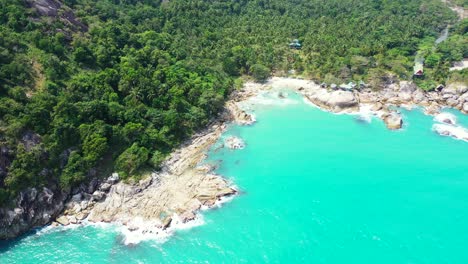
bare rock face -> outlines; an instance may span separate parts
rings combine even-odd
[[[367,92],[363,92],[359,93],[359,101],[362,103],[370,103],[379,102],[380,100],[378,94],[371,91],[365,91]]]
[[[400,85],[399,83],[400,88],[400,92],[403,93],[410,93],[410,94],[416,91],[417,90],[417,86],[412,82],[404,81],[400,81]]]
[[[232,120],[237,123],[241,125],[250,125],[254,123],[256,121],[253,115],[250,114],[241,109],[235,102],[227,102],[226,105],[228,120]]]
[[[402,116],[395,112],[390,112],[392,113],[387,114],[382,117],[384,122],[386,125],[388,129],[393,130],[401,129],[403,124]]]
[[[39,16],[46,16],[55,18],[59,19],[69,25],[74,29],[82,31],[87,31],[87,26],[77,19],[74,13],[69,8],[64,6],[60,1],[56,0],[27,0],[28,4],[32,7],[36,9]]]
[[[358,101],[353,93],[349,91],[334,91],[330,92],[325,89],[319,89],[309,93],[305,96],[313,103],[321,107],[333,112],[352,111],[358,111]]]
[[[22,192],[14,202],[15,206],[14,209],[4,208],[0,208],[0,239],[11,239],[33,228],[47,224],[57,216],[64,209],[64,202],[68,195],[65,193],[44,187],[43,189],[30,188]]]
[[[195,170],[190,170],[180,175],[173,175],[167,174],[155,176],[159,178],[145,189],[138,188],[138,186],[119,183],[113,186],[104,201],[96,204],[89,214],[88,220],[92,222],[121,222],[130,225],[135,218],[140,218],[148,222],[157,223],[157,226],[169,226],[170,224],[165,216],[176,214],[181,218],[183,223],[195,219],[195,212],[202,204],[207,205],[212,205],[222,197],[225,196],[235,194],[236,190],[228,187],[228,182],[219,176],[200,174]]]
[[[419,104],[425,100],[426,98],[424,92],[420,90],[418,90],[413,93],[413,101],[415,104]]]

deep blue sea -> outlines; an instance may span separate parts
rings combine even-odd
[[[373,118],[370,123],[362,121],[351,115],[337,115],[325,112],[306,104],[300,96],[291,93],[288,99],[279,99],[272,95],[267,95],[257,101],[252,107],[258,122],[252,126],[231,126],[225,134],[237,136],[247,142],[243,150],[211,150],[208,162],[220,164],[216,172],[230,178],[242,193],[220,208],[202,212],[203,225],[179,231],[165,242],[151,240],[130,246],[124,244],[122,234],[112,226],[89,226],[74,228],[41,230],[9,243],[0,244],[0,263],[393,263],[468,263],[468,143],[439,135],[432,131],[433,118],[425,115],[419,110],[401,110],[405,120],[404,129],[390,132],[379,119]],[[458,118],[460,123],[468,128],[468,117],[451,110]]]

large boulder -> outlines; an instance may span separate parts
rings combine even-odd
[[[468,113],[468,102],[464,103],[463,106],[462,111],[465,111],[463,112]]]
[[[402,128],[403,122],[401,115],[395,112],[392,112],[383,116],[383,120],[386,125],[388,129],[392,130],[396,130]]]
[[[354,111],[358,110],[358,101],[353,93],[349,91],[335,91],[329,92],[324,89],[320,89],[316,91],[305,95],[313,103],[317,105],[333,112]]]
[[[243,110],[234,102],[228,102],[225,108],[227,109],[226,118],[224,119],[231,120],[232,120],[239,124],[244,125],[250,125],[254,123],[256,121],[254,116],[248,113]]]
[[[451,107],[454,107],[458,105],[459,103],[459,101],[458,100],[453,98],[450,98],[446,100],[447,105]]]

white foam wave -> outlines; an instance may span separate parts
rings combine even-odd
[[[167,241],[176,231],[181,230],[186,230],[195,227],[203,225],[205,223],[202,214],[197,214],[194,220],[190,221],[184,223],[176,213],[172,217],[172,221],[170,226],[166,229],[161,228],[157,223],[150,221],[145,221],[140,218],[136,218],[132,220],[132,222],[126,225],[120,225],[117,231],[123,235],[123,239],[122,241],[124,244],[129,246],[138,244],[144,241],[154,241],[158,243],[163,243]]]
[[[269,92],[264,92],[257,94],[259,95],[254,96],[243,102],[241,102],[241,107],[245,110],[251,109],[256,106],[285,106],[289,105],[298,104],[298,101],[287,97],[289,95],[285,92],[275,91],[267,91]]]
[[[179,230],[187,230],[205,224],[204,216],[198,212],[194,219],[184,223],[177,214],[173,214],[171,225],[167,229],[163,229],[156,223],[150,221],[146,221],[139,218],[134,219],[130,224],[119,226],[118,230],[123,236],[123,243],[126,245],[135,245],[148,240],[156,241],[158,243],[165,243],[173,234]],[[234,196],[220,198],[212,207],[202,206],[202,211],[214,208],[220,208],[223,204],[232,200]],[[130,230],[130,227],[139,227],[135,230]]]
[[[457,118],[454,114],[443,112],[439,114],[438,114],[434,117],[434,121],[438,122],[443,123],[454,125],[457,124]]]
[[[432,129],[440,135],[445,136],[449,136],[453,138],[465,141],[468,141],[468,130],[465,128],[461,126],[457,126],[445,124],[434,124],[432,128]]]

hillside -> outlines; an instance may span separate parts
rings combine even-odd
[[[0,204],[14,207],[14,198],[27,187],[46,187],[68,194],[72,188],[116,170],[123,178],[138,177],[139,172],[156,168],[173,149],[217,115],[230,92],[241,83],[240,77],[248,75],[260,81],[272,74],[285,74],[292,70],[303,76],[317,80],[339,83],[362,79],[378,90],[390,76],[411,79],[414,56],[421,46],[435,38],[447,25],[456,23],[456,15],[439,0],[363,0],[316,0],[308,1],[252,0],[229,1],[175,0],[159,2],[148,0],[28,0],[0,0]],[[431,63],[432,73],[427,77],[431,83],[444,83],[448,78],[450,63],[466,57],[466,20],[454,28],[459,37],[453,36],[452,46],[441,46]],[[302,50],[290,49],[288,43],[297,38],[302,43]]]

